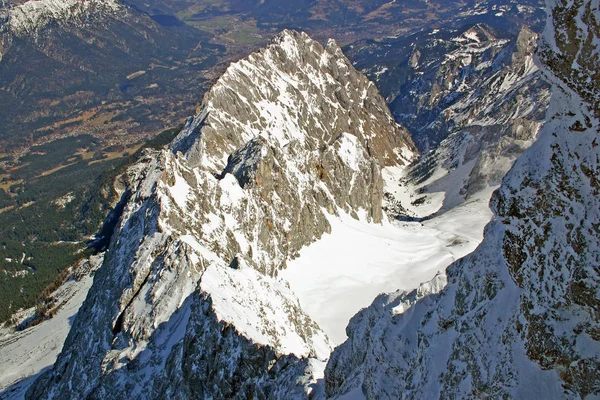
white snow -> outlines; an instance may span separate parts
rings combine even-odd
[[[118,1],[112,0],[89,0],[85,1],[77,0],[30,0],[9,10],[8,25],[13,32],[17,34],[22,34],[32,32],[46,25],[53,20],[67,20],[72,19],[82,12],[95,9],[113,12],[120,10],[122,6]]]
[[[175,184],[169,188],[170,193],[173,199],[180,208],[185,211],[186,207],[187,199],[191,189],[189,185],[184,178],[177,174],[175,176]]]
[[[473,251],[483,238],[483,229],[492,216],[487,203],[490,191],[440,216],[424,222],[388,222],[376,224],[356,220],[347,215],[329,218],[333,233],[324,235],[322,239],[300,251],[300,257],[288,264],[288,268],[280,273],[280,277],[288,281],[292,289],[297,295],[303,308],[337,345],[346,339],[345,329],[349,319],[362,308],[369,306],[378,294],[399,290],[411,290],[428,281],[454,261]]]
[[[295,295],[285,284],[262,274],[252,268],[246,266],[244,262],[240,260],[240,269],[233,269],[219,263],[214,263],[208,266],[202,277],[201,289],[211,295],[214,309],[221,320],[234,324],[236,329],[255,342],[271,346],[284,354],[294,354],[300,357],[315,356],[321,360],[327,359],[331,350],[330,342],[321,334],[313,335],[307,339],[300,336],[298,330],[305,326],[299,326],[291,319],[290,308],[299,306]]]
[[[243,198],[247,196],[243,189],[239,185],[237,179],[232,175],[228,173],[219,181],[219,185],[222,189],[221,204],[227,206],[240,202]]]
[[[378,69],[376,70],[378,71],[374,72],[374,77],[375,75],[376,80],[379,80],[381,76],[382,75],[388,71],[388,67],[384,66],[380,66],[376,68]]]
[[[469,39],[478,43],[481,41],[478,36],[476,32],[470,31],[468,31],[464,33],[463,36]]]
[[[363,151],[362,147],[355,136],[347,133],[343,133],[335,143],[339,143],[338,154],[341,158],[345,164],[355,171],[359,171],[359,162],[361,158],[360,155]]]
[[[58,354],[61,350],[70,328],[72,320],[83,302],[92,283],[93,277],[88,275],[79,281],[69,281],[58,290],[56,296],[66,302],[54,317],[35,326],[19,332],[11,332],[4,329],[0,332],[0,352],[1,356],[0,369],[0,391],[3,399],[21,399],[28,388],[33,382],[39,373],[54,363]],[[10,391],[4,392],[9,387]]]

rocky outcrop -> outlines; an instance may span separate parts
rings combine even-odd
[[[384,100],[373,83],[353,68],[333,39],[325,47],[303,34],[286,30],[284,35],[277,37],[271,46],[231,66],[207,95],[203,102],[211,108],[207,115],[202,132],[205,138],[203,148],[204,166],[217,172],[224,167],[223,154],[230,154],[254,136],[265,133],[284,146],[297,138],[311,151],[319,150],[319,146],[330,145],[343,133],[352,133],[371,157],[375,158],[381,165],[403,163],[412,158],[414,149],[410,136],[406,130],[395,123]],[[310,132],[310,136],[302,137],[301,132]],[[375,118],[364,118],[366,113],[372,114]],[[403,155],[398,151],[408,151]]]
[[[109,252],[82,307],[53,370],[43,375],[28,392],[28,398],[116,397],[185,398],[305,397],[310,393],[319,367],[331,351],[331,344],[317,325],[304,313],[290,287],[274,277],[299,250],[330,230],[327,213],[360,212],[375,222],[381,220],[382,183],[380,166],[409,163],[415,150],[405,130],[395,123],[372,83],[355,71],[333,41],[324,47],[304,34],[285,30],[267,48],[231,66],[207,94],[197,115],[189,121],[167,150],[147,152],[142,160],[127,171],[130,197],[110,245]]]
[[[385,96],[395,117],[411,131],[416,144],[423,153],[436,149],[440,143],[450,135],[465,129],[494,129],[498,131],[506,131],[522,117],[530,121],[542,120],[547,103],[548,85],[540,79],[540,74],[532,61],[532,53],[536,46],[536,34],[525,26],[513,34],[495,30],[485,23],[466,23],[460,28],[443,27],[387,42],[375,43],[357,51],[358,45],[350,46],[356,63],[374,79]]]
[[[553,74],[581,97],[592,109],[595,117],[600,118],[600,101],[598,93],[600,92],[600,72],[598,68],[598,54],[596,46],[599,34],[598,23],[598,9],[593,2],[578,0],[571,3],[558,1],[554,2],[549,17],[551,25],[554,29],[550,29],[550,24],[547,25],[543,44],[539,54],[542,61],[551,69]],[[583,124],[581,128],[582,132],[590,124]]]
[[[447,63],[463,65],[467,58],[475,67],[471,65],[461,67],[459,74],[465,82],[451,87],[463,87],[455,92],[445,90],[442,102],[449,106],[440,107],[428,129],[436,130],[440,134],[449,135],[434,150],[424,155],[407,173],[405,183],[416,188],[421,194],[443,192],[447,193],[441,210],[448,210],[486,189],[497,186],[519,156],[533,143],[544,121],[550,95],[549,85],[543,80],[540,72],[533,59],[538,35],[525,27],[513,41],[485,37],[481,34],[477,36],[478,29],[471,28],[458,37],[465,43],[465,47],[445,55]],[[484,62],[486,49],[498,47],[496,55]]]
[[[484,240],[476,251],[447,268],[448,284],[440,293],[424,297],[408,309],[394,310],[406,296],[392,295],[378,300],[371,308],[384,310],[365,310],[350,323],[349,340],[334,351],[326,370],[326,390],[330,397],[360,393],[369,398],[465,398],[497,397],[520,398],[581,398],[599,396],[600,345],[598,305],[600,247],[598,229],[600,222],[597,174],[600,156],[597,144],[600,123],[595,102],[600,93],[590,85],[583,87],[583,82],[590,82],[598,68],[597,50],[585,44],[597,41],[600,34],[592,2],[582,1],[566,5],[552,1],[541,58],[546,62],[544,69],[553,86],[549,115],[538,139],[517,162],[493,197],[491,205],[497,218],[486,228]],[[589,65],[572,71],[556,65],[552,60],[576,60],[581,52]],[[557,45],[558,39],[567,37],[571,40],[567,46]]]

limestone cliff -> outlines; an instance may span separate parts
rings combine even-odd
[[[317,325],[302,310],[293,292],[275,276],[298,251],[331,229],[325,215],[342,210],[354,214],[360,212],[375,222],[381,220],[382,184],[380,165],[407,164],[413,157],[414,148],[406,130],[395,123],[376,87],[354,69],[333,41],[324,47],[300,32],[284,31],[265,49],[231,66],[205,97],[202,106],[166,151],[151,151],[123,177],[129,198],[106,257],[53,369],[38,379],[28,392],[28,398],[116,397],[183,398],[303,398],[311,392],[316,370],[328,356],[332,345]]]

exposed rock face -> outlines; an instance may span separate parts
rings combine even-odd
[[[551,69],[553,74],[565,83],[590,105],[596,117],[600,117],[600,75],[597,45],[598,37],[600,36],[598,24],[598,6],[594,2],[578,0],[572,3],[561,1],[552,1],[552,9],[546,28],[543,45],[539,54],[543,62]]]
[[[463,81],[450,86],[457,91],[445,90],[441,101],[447,105],[439,108],[428,128],[449,135],[435,149],[422,157],[407,173],[407,183],[418,188],[421,193],[434,192],[446,192],[443,210],[451,208],[486,188],[497,186],[518,157],[533,143],[544,120],[550,96],[549,85],[542,79],[541,72],[533,62],[533,54],[536,47],[537,35],[525,27],[513,41],[483,37],[482,28],[475,27],[467,30],[457,38],[465,42],[462,48],[445,55],[446,64],[461,65],[457,73]],[[493,49],[496,55],[483,55]],[[458,81],[455,76],[451,81]]]
[[[453,133],[463,130],[487,129],[501,131],[510,129],[513,124],[518,124],[521,116],[529,114],[526,118],[533,121],[542,119],[545,110],[548,85],[540,79],[540,75],[531,59],[536,43],[536,34],[525,27],[515,34],[496,31],[484,23],[466,25],[460,29],[442,28],[404,38],[399,38],[397,42],[373,44],[364,51],[357,50],[358,45],[353,45],[355,62],[375,80],[385,96],[396,119],[409,128],[419,149],[424,152],[436,149],[443,140]]]
[[[265,132],[282,146],[298,140],[311,151],[317,150],[319,146],[330,145],[344,133],[352,133],[369,154],[383,165],[405,162],[414,156],[409,150],[406,154],[397,153],[403,149],[414,150],[410,137],[407,131],[394,122],[383,99],[372,82],[356,71],[332,39],[325,48],[301,33],[288,31],[275,39],[273,45],[231,66],[206,97],[204,103],[210,108],[203,129],[206,139],[203,146],[204,166],[219,171],[224,165],[223,154],[230,154],[250,138]],[[310,132],[310,136],[304,137],[297,133]],[[374,118],[364,118],[366,113],[372,114]]]
[[[326,391],[332,398],[353,391],[369,398],[483,398],[581,398],[600,395],[600,340],[599,333],[600,251],[600,201],[598,180],[600,153],[597,145],[599,128],[597,101],[600,91],[591,83],[598,70],[598,50],[587,44],[598,42],[598,11],[590,0],[564,4],[549,0],[550,14],[541,58],[554,89],[547,121],[538,140],[517,162],[493,197],[491,205],[497,217],[486,229],[484,241],[476,251],[448,268],[448,286],[439,293],[424,297],[410,308],[394,309],[419,294],[398,294],[380,298],[369,308],[358,314],[349,326],[349,340],[334,351],[326,369]],[[587,65],[578,67],[574,62],[580,55]]]
[[[447,40],[437,41],[431,39],[436,50],[428,53],[423,67],[411,71],[411,79],[405,86],[413,88],[410,95],[404,92],[396,95],[392,102],[392,108],[401,120],[413,129],[418,144],[425,150],[433,149],[450,134],[463,130],[477,132],[477,128],[491,131],[488,135],[493,134],[506,136],[506,131],[516,129],[523,119],[536,121],[542,119],[547,106],[547,85],[542,81],[532,59],[532,53],[535,48],[536,34],[524,27],[518,36],[513,38],[496,37],[486,25],[477,25]],[[520,136],[536,137],[530,134],[531,128],[526,126]],[[446,51],[443,57],[439,57],[438,51]]]
[[[292,290],[274,277],[299,250],[330,230],[325,213],[362,212],[375,221],[381,220],[382,185],[380,164],[409,163],[415,150],[405,130],[395,123],[372,83],[355,71],[333,41],[324,48],[304,34],[285,31],[266,49],[232,65],[205,97],[202,106],[166,151],[148,152],[142,161],[128,170],[130,198],[110,246],[110,251],[79,314],[53,370],[41,377],[27,393],[30,398],[114,397],[225,398],[303,397],[310,393],[316,366],[330,354],[330,342],[317,325],[302,311]]]

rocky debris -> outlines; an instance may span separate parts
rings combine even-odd
[[[414,158],[414,147],[405,129],[395,123],[374,85],[356,71],[332,41],[325,48],[302,33],[284,31],[265,49],[231,66],[205,97],[197,117],[191,118],[167,150],[150,151],[121,178],[129,197],[106,258],[81,309],[53,370],[41,376],[27,393],[29,398],[113,397],[117,396],[187,398],[191,396],[220,398],[275,397],[306,397],[313,390],[317,365],[328,357],[332,345],[317,325],[303,312],[292,290],[274,277],[298,251],[330,229],[326,213],[362,213],[371,220],[380,222],[382,197],[381,165],[404,165]]]

